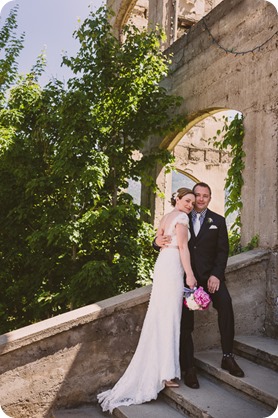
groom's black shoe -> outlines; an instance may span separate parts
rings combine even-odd
[[[199,387],[199,383],[196,374],[195,368],[193,367],[191,368],[190,368],[185,371],[184,380],[185,385],[193,389],[198,389]]]
[[[244,373],[243,371],[236,362],[232,354],[227,356],[223,356],[221,364],[221,368],[226,370],[229,371],[230,374],[237,377],[244,377]]]

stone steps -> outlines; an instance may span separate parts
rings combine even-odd
[[[220,368],[222,354],[219,350],[211,350],[195,353],[196,365],[198,369],[198,376],[200,384],[200,390],[190,389],[181,382],[179,388],[166,388],[159,396],[157,400],[140,405],[134,405],[127,407],[119,407],[112,412],[116,418],[183,418],[187,417],[196,418],[263,418],[270,417],[276,409],[278,402],[278,375],[276,370],[278,354],[278,341],[263,337],[249,336],[239,336],[235,342],[236,360],[245,372],[245,378],[236,378]],[[102,412],[98,405],[69,410],[57,411],[52,418],[86,418],[91,417],[98,418],[112,416]]]
[[[168,401],[172,406],[183,412],[187,416],[198,418],[260,418],[267,417],[273,413],[273,409],[247,397],[239,392],[222,384],[215,382],[203,375],[199,375],[200,389],[197,390],[188,388],[186,385],[181,384],[180,388],[169,391],[167,388],[167,393],[164,394],[165,398],[168,397]]]
[[[234,349],[235,353],[256,363],[272,369],[278,372],[278,341],[267,337],[259,336],[238,336],[234,344]]]
[[[221,351],[209,351],[207,352],[197,353],[196,358],[196,363],[199,368],[208,375],[219,380],[224,383],[229,385],[245,394],[246,394],[276,409],[278,398],[278,374],[274,371],[266,367],[254,363],[243,358],[237,357],[237,361],[241,368],[244,370],[245,376],[244,378],[237,378],[231,375],[227,372],[221,369],[220,365],[221,355]]]
[[[59,410],[54,412],[51,418],[100,418],[109,417],[109,413],[103,413],[101,409],[98,405],[92,405],[88,406],[84,406],[77,408],[71,409],[67,409]],[[110,416],[111,418],[111,413]]]
[[[132,405],[127,407],[125,406],[117,408],[113,412],[113,416],[117,418],[184,418],[189,416],[183,413],[178,411],[177,409],[172,407],[172,405],[168,403],[160,396],[157,400],[153,401],[140,405]]]

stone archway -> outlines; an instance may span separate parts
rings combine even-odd
[[[225,182],[230,165],[232,156],[228,150],[220,150],[214,146],[213,139],[215,136],[220,143],[224,136],[222,132],[217,135],[217,131],[222,131],[224,124],[224,117],[229,118],[230,122],[233,119],[236,112],[226,111],[222,111],[195,123],[187,133],[173,149],[173,153],[175,157],[175,165],[178,170],[182,170],[189,176],[198,180],[195,182],[202,181],[208,183],[212,190],[212,200],[210,204],[211,209],[222,215],[225,215],[225,203],[226,199],[225,186]]]
[[[277,143],[278,121],[278,61],[277,38],[278,21],[275,7],[271,3],[261,0],[224,0],[205,17],[205,23],[210,32],[205,28],[203,21],[198,22],[191,30],[189,34],[183,36],[165,52],[173,54],[171,75],[165,82],[169,93],[183,96],[184,102],[180,112],[191,115],[191,123],[195,123],[196,118],[203,118],[224,109],[236,109],[244,115],[245,139],[244,147],[246,154],[243,191],[242,196],[243,203],[242,222],[242,240],[245,245],[254,235],[258,234],[260,246],[274,248],[278,246],[278,230],[277,226],[278,210],[277,195],[278,175],[278,147]],[[178,143],[182,132],[157,142],[168,148],[169,144]],[[220,40],[218,45],[211,38]],[[239,53],[230,53],[231,48]],[[223,50],[225,45],[227,51]]]
[[[226,110],[214,113],[200,112],[199,117],[195,116],[183,131],[171,136],[171,142],[169,138],[165,138],[161,146],[163,146],[172,152],[175,158],[174,169],[170,171],[162,169],[157,181],[159,189],[164,192],[164,197],[156,196],[155,208],[160,208],[163,212],[156,211],[154,222],[156,226],[161,216],[171,210],[170,198],[172,193],[176,191],[179,187],[187,187],[192,188],[194,184],[200,181],[207,182],[212,189],[212,201],[210,205],[211,209],[223,215],[225,214],[227,193],[225,189],[225,182],[231,162],[232,156],[229,150],[220,150],[214,146],[213,141],[215,136],[220,143],[224,135],[222,130],[227,120],[232,121],[238,112],[235,110]],[[231,226],[235,218],[236,214],[234,214],[227,219],[228,228]]]

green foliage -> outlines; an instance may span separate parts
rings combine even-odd
[[[237,213],[236,219],[230,229],[229,236],[230,256],[252,249],[258,246],[258,235],[254,236],[250,242],[244,247],[241,246],[241,237],[240,233],[241,225],[241,211],[242,207],[241,190],[244,183],[242,173],[245,166],[244,162],[245,152],[243,151],[244,129],[243,120],[243,116],[237,113],[232,121],[229,123],[228,118],[224,116],[223,117],[224,122],[222,130],[217,130],[217,135],[212,138],[214,146],[221,150],[226,150],[228,149],[232,156],[232,161],[225,180],[225,188],[228,193],[226,204],[225,217],[235,212]],[[217,140],[217,137],[224,134],[223,140]]]
[[[229,231],[229,256],[231,256],[257,248],[259,244],[259,236],[256,234],[246,246],[242,246],[241,243],[241,236],[239,232],[237,231]]]
[[[18,69],[17,59],[23,47],[24,33],[17,39],[15,32],[18,26],[16,21],[17,15],[18,5],[11,10],[11,11],[3,26],[0,31],[0,51],[1,55],[0,62],[0,103],[2,103],[4,99],[4,95],[6,91],[12,84],[16,80],[17,76],[17,67]]]
[[[233,120],[229,123],[227,117],[223,116],[224,122],[222,130],[217,130],[217,135],[224,134],[223,140],[216,141],[217,137],[213,137],[214,142],[214,146],[221,150],[229,150],[232,156],[232,161],[225,180],[225,188],[228,193],[226,204],[225,217],[234,212],[237,212],[237,217],[231,229],[237,229],[241,226],[240,218],[240,214],[242,206],[241,195],[241,191],[243,184],[243,178],[242,174],[244,167],[244,161],[245,153],[243,150],[244,128],[243,123],[243,115],[236,114]]]
[[[63,57],[63,64],[71,68],[75,76],[69,80],[67,86],[57,80],[52,81],[42,89],[36,81],[43,68],[43,57],[39,58],[31,73],[19,79],[17,84],[10,91],[0,111],[0,198],[2,203],[0,207],[0,308],[1,328],[3,332],[64,312],[69,309],[91,303],[137,287],[148,282],[156,254],[151,249],[153,234],[152,226],[141,219],[146,209],[137,205],[126,191],[129,179],[149,181],[145,173],[159,161],[165,164],[171,161],[171,155],[166,151],[154,149],[138,161],[133,158],[134,152],[141,148],[150,135],[157,133],[162,134],[175,127],[178,120],[174,115],[181,100],[168,94],[159,84],[168,72],[168,59],[160,52],[159,45],[163,35],[159,30],[141,34],[134,28],[125,28],[125,44],[120,43],[112,34],[105,9],[101,8],[96,14],[92,13],[75,34],[80,43],[80,49],[75,58]]]

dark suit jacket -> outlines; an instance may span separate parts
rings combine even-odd
[[[189,241],[189,249],[191,257],[191,265],[195,276],[199,285],[207,281],[210,276],[214,275],[223,282],[225,279],[225,270],[228,258],[229,248],[228,236],[226,223],[224,217],[208,209],[207,210],[206,215],[197,237],[195,237],[191,216],[189,214],[191,237]]]

